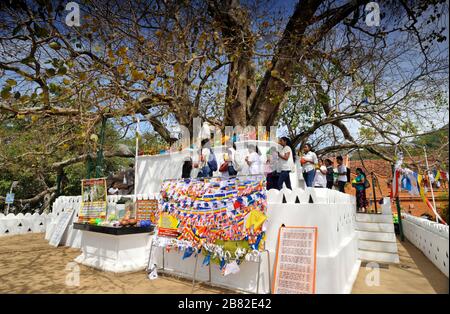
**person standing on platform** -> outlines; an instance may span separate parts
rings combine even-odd
[[[266,176],[266,181],[267,183],[266,188],[267,190],[274,189],[278,189],[279,168],[278,165],[279,161],[278,154],[276,147],[271,146],[273,147],[270,147],[266,154],[266,163],[264,167],[264,172]]]
[[[317,156],[312,150],[311,144],[307,143],[306,143],[303,148],[303,153],[304,153],[300,161],[301,165],[303,169],[303,176],[307,187],[313,187],[314,179],[316,171],[316,165],[318,164],[318,160]]]
[[[342,156],[338,156],[336,159],[338,165],[337,169],[338,173],[338,178],[337,182],[338,190],[343,193],[345,193],[345,188],[347,181],[347,168],[343,163],[343,158]]]
[[[261,159],[260,153],[256,145],[249,145],[248,150],[249,148],[249,154],[245,159],[249,167],[249,171],[251,175],[263,174],[262,168]]]
[[[290,172],[293,171],[294,163],[294,150],[292,147],[292,143],[288,137],[282,137],[279,141],[280,146],[281,144],[281,149],[278,153],[279,162],[278,163],[279,171],[278,186],[278,190],[281,190],[284,183],[288,189],[292,189],[290,179]]]
[[[191,178],[191,172],[193,168],[193,164],[191,159],[189,156],[188,158],[184,160],[182,168],[182,178]]]
[[[364,213],[367,211],[368,203],[366,196],[366,181],[367,179],[365,174],[361,168],[357,168],[356,171],[356,177],[353,181],[352,184],[356,191],[357,212],[361,212]]]
[[[326,177],[327,183],[326,187],[329,189],[332,189],[334,184],[334,176],[333,161],[329,159],[326,159],[325,162],[324,161],[327,171]]]
[[[317,168],[316,173],[314,179],[314,185],[313,183],[314,188],[326,188],[327,186],[327,168],[323,165],[318,169]]]
[[[212,177],[213,173],[208,164],[208,162],[210,158],[211,151],[210,147],[210,140],[208,139],[203,139],[201,142],[201,147],[199,157],[199,162],[196,166],[200,168],[200,170],[198,174],[198,177]]]
[[[236,146],[234,142],[228,142],[227,145],[227,151],[229,159],[228,168],[228,172],[229,176],[236,176],[239,168],[236,162]]]

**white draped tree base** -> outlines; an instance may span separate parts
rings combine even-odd
[[[318,226],[316,293],[350,293],[358,272],[360,264],[358,257],[355,215],[355,198],[350,195],[327,189],[298,188],[304,184],[296,170],[291,176],[293,190],[271,190],[267,192],[268,214],[266,249],[270,252],[270,269],[267,257],[263,254],[260,272],[259,293],[270,293],[270,278],[273,278],[273,269],[279,228],[283,223],[287,226]],[[80,245],[83,253],[76,259],[77,262],[103,270],[118,272],[141,270],[146,267],[151,240],[150,235],[119,236],[96,234],[69,229],[63,243],[68,246],[76,247]],[[161,182],[165,179],[180,177],[183,158],[191,153],[190,149],[179,153],[153,156],[140,156],[137,160],[137,176],[136,180],[138,199],[158,197]],[[258,263],[246,261],[240,265],[240,272],[223,277],[218,265],[211,264],[211,283],[234,289],[257,292]],[[194,272],[195,256],[182,260],[183,252],[163,252],[163,248],[154,248],[151,262],[175,274],[192,279]],[[79,208],[79,197],[58,199],[53,212],[69,207],[75,209]],[[201,281],[209,281],[209,266],[202,266],[203,256],[199,255],[196,278]],[[268,149],[270,143],[257,141],[258,146],[263,153]],[[112,203],[117,202],[117,197],[110,196],[107,202]],[[245,156],[246,150],[238,143],[238,150]],[[216,156],[220,165],[222,156],[217,152]]]

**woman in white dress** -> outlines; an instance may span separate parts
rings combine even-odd
[[[251,175],[253,175],[262,174],[263,172],[260,153],[256,145],[249,145],[248,150],[249,148],[249,154],[245,159],[249,167],[249,171]]]

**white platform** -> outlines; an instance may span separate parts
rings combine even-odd
[[[75,261],[84,265],[105,271],[108,271],[116,273],[137,271],[144,270],[147,265],[151,237],[149,233],[145,233],[126,235],[112,235],[87,231],[81,231],[81,248],[82,254],[77,257]]]
[[[272,277],[278,230],[282,223],[288,226],[318,226],[316,293],[350,293],[361,263],[358,257],[358,240],[356,231],[355,198],[351,195],[328,189],[298,188],[303,185],[296,173],[291,173],[293,190],[271,190],[267,192],[268,206],[267,240],[266,247],[270,254],[270,270],[268,270],[267,259],[263,258],[259,288],[260,293],[270,293],[270,281]],[[135,241],[126,241],[122,243],[105,235],[103,239],[83,231],[83,239],[80,240],[83,253],[77,260],[87,265],[106,270],[117,271],[126,271],[143,269],[148,252],[150,239]],[[161,182],[165,179],[180,178],[183,158],[191,152],[187,150],[176,154],[138,157],[138,174],[137,183],[138,198],[145,198],[159,194]],[[217,265],[212,265],[211,274],[212,283],[223,285],[230,288],[256,292],[257,264],[250,262],[243,262],[239,273],[223,277]],[[182,253],[172,251],[164,254],[164,268],[187,278],[192,278],[195,261],[194,257],[182,260]],[[209,267],[203,266],[200,258],[198,265],[196,278],[205,282],[208,278]],[[153,257],[158,266],[162,266],[163,250],[159,247]],[[73,239],[80,237],[81,231],[72,230],[72,237],[67,237],[66,245],[74,244]],[[257,142],[263,154],[270,144],[266,142]],[[126,255],[119,253],[118,247],[128,252]],[[126,263],[127,258],[135,259],[130,265]],[[109,197],[108,202],[114,202],[114,197]],[[77,206],[76,201],[66,206]],[[221,155],[216,153],[219,165]],[[65,207],[66,202],[57,206]],[[315,203],[309,204],[310,198]]]
[[[269,279],[273,277],[273,268],[279,227],[283,224],[287,226],[318,226],[316,294],[331,293],[335,294],[350,293],[359,270],[360,263],[357,249],[358,241],[355,229],[354,203],[344,203],[344,201],[354,201],[351,197],[335,191],[321,189],[313,197],[320,203],[310,204],[306,202],[299,204],[292,203],[299,194],[303,194],[302,199],[309,199],[310,191],[297,190],[293,192],[286,191],[288,203],[281,203],[283,192],[272,190],[268,191],[268,216],[266,249],[270,251],[270,275],[268,272],[267,261],[264,256],[261,266],[261,275],[259,289],[260,294],[270,292]],[[257,264],[249,262],[242,263],[240,272],[234,275],[222,276],[217,265],[212,265],[212,283],[237,289],[256,292]],[[182,253],[172,252],[164,254],[165,260],[164,268],[171,271],[175,274],[187,278],[192,278],[195,262],[193,257],[182,260]],[[202,281],[207,281],[209,276],[208,267],[202,265],[203,257],[198,263],[196,278]],[[153,262],[162,267],[162,249],[157,249]],[[335,194],[333,198],[339,200],[340,204],[328,204],[328,193]]]

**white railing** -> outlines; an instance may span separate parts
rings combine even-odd
[[[45,232],[46,227],[51,220],[53,215],[52,213],[48,214],[42,213],[44,214],[34,213],[35,214],[28,213],[24,214],[20,213],[16,215],[11,213],[7,215],[0,214],[0,237],[4,236],[31,233],[38,233]]]
[[[402,224],[405,237],[426,255],[430,261],[448,277],[449,277],[449,226],[441,224],[407,214],[402,214]]]

